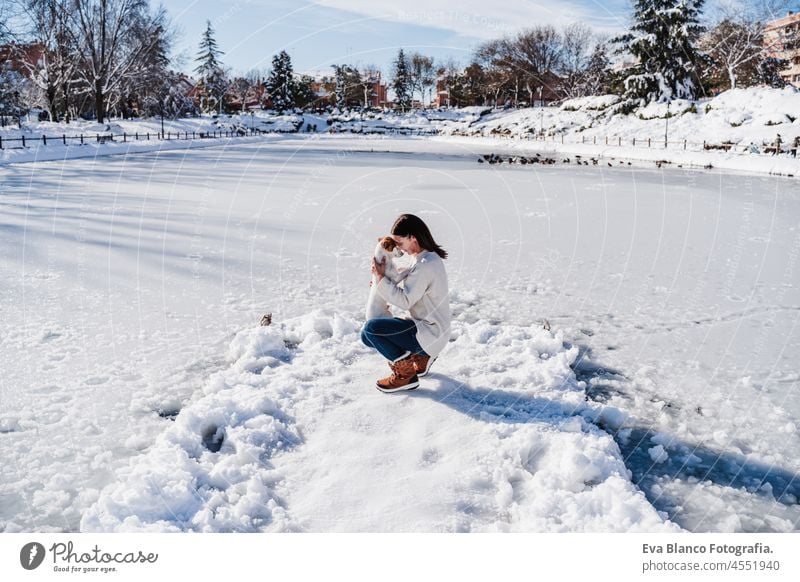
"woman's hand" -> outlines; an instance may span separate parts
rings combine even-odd
[[[377,276],[378,282],[384,277],[386,266],[386,258],[384,257],[380,263],[373,257],[372,260],[372,265],[371,272]]]

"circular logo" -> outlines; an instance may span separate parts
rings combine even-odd
[[[45,547],[41,544],[36,542],[32,542],[24,545],[20,553],[20,562],[23,568],[27,570],[33,570],[40,566],[45,557]]]

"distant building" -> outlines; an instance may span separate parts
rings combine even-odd
[[[789,62],[789,67],[780,73],[781,77],[788,83],[800,88],[800,13],[790,13],[786,16],[767,23],[764,33],[764,45],[769,55],[776,58],[784,59]]]
[[[0,65],[17,72],[24,76],[29,77],[31,73],[29,66],[44,66],[45,58],[45,49],[44,45],[37,43],[23,44],[12,43],[0,45]]]

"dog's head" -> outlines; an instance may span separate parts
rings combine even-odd
[[[391,254],[395,256],[402,256],[402,252],[393,238],[389,236],[385,236],[378,239],[380,245],[386,252]]]

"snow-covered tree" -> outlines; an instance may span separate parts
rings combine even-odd
[[[224,97],[229,87],[229,82],[227,74],[220,59],[224,53],[219,48],[214,36],[214,30],[209,20],[202,36],[198,53],[195,60],[198,64],[195,70],[199,77],[198,84],[200,95],[200,108],[203,113],[216,112],[222,112],[224,105]]]
[[[73,37],[69,33],[70,20],[69,15],[70,0],[22,0],[17,4],[27,26],[24,35],[29,44],[18,49],[15,59],[33,86],[31,106],[41,107],[49,112],[51,120],[59,121],[66,112],[71,96],[73,82],[78,63],[77,52],[72,44]]]
[[[363,106],[365,109],[369,106],[371,98],[375,96],[374,87],[377,84],[381,82],[381,70],[375,65],[366,65],[359,68],[360,88],[362,92]]]
[[[696,48],[698,39],[703,30],[699,22],[701,10],[704,0],[634,0],[634,23],[629,33],[614,40],[621,44],[621,52],[629,52],[639,61],[625,81],[626,95],[641,102],[664,101],[679,98],[694,99],[699,92],[698,65],[703,58]]]
[[[282,51],[273,57],[271,71],[266,83],[266,89],[273,106],[277,111],[283,111],[294,108],[296,105],[294,75],[290,56],[286,51]]]
[[[739,85],[740,76],[746,81],[751,80],[759,62],[763,57],[765,51],[763,34],[765,25],[759,21],[737,20],[726,18],[713,27],[702,39],[701,45],[711,59],[711,76],[718,72],[723,74],[727,82],[721,85],[725,88],[734,89]]]
[[[403,111],[411,108],[413,87],[409,69],[409,62],[402,48],[400,48],[397,57],[393,63],[392,86],[395,96],[395,104]]]
[[[349,65],[333,65],[334,73],[334,91],[335,103],[338,108],[343,109],[355,106],[363,105],[362,99],[364,94],[363,81],[359,70]]]
[[[795,29],[791,27],[776,31],[772,34],[765,34],[767,23],[798,4],[790,0],[720,0],[713,7],[713,20],[714,24],[702,38],[701,47],[712,59],[708,67],[705,81],[715,89],[729,89],[761,82],[763,77],[758,70],[762,62],[776,52],[781,52],[784,44],[797,47],[797,39],[793,37]],[[768,63],[762,67],[767,69],[775,63]]]

